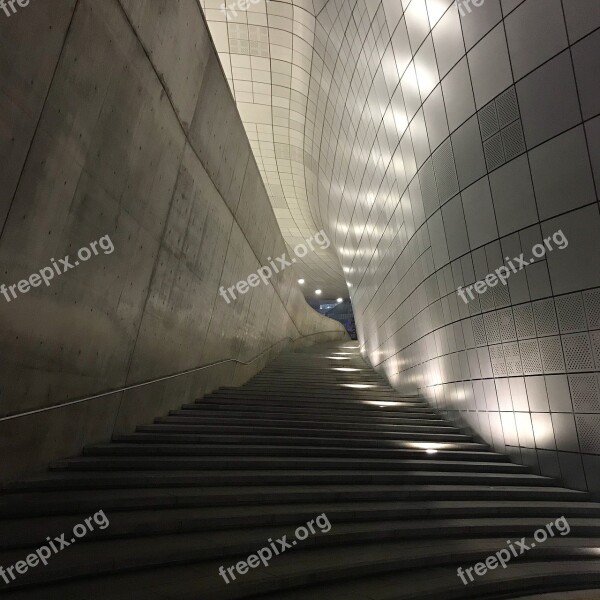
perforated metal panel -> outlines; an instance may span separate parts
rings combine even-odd
[[[600,331],[590,331],[590,336],[595,364],[596,369],[600,370]]]
[[[543,368],[537,339],[532,339],[519,342],[519,347],[522,360],[523,371],[525,375],[541,374],[543,372]]]
[[[469,312],[471,315],[475,315],[481,312],[480,298],[479,295],[475,295],[474,299],[469,301],[468,308],[469,308]]]
[[[480,297],[481,310],[484,312],[492,310],[495,308],[494,296],[491,289],[487,289]]]
[[[498,133],[484,142],[483,144],[486,163],[489,172],[501,166],[505,162],[505,158],[501,134]]]
[[[517,340],[515,324],[511,308],[506,308],[497,312],[500,333],[502,341],[507,342]]]
[[[250,55],[252,55],[267,58],[270,56],[269,51],[269,45],[267,42],[257,41],[250,41],[249,46]]]
[[[536,336],[535,324],[533,314],[533,310],[531,304],[524,304],[513,307],[513,311],[518,339],[532,338]]]
[[[249,40],[234,39],[230,38],[229,42],[230,48],[232,53],[241,54],[249,54],[250,50]]]
[[[497,316],[495,312],[483,314],[488,343],[492,344],[496,344],[501,342],[502,340],[500,335],[500,331]]]
[[[558,322],[556,316],[553,299],[549,298],[533,303],[533,309],[538,337],[541,336],[553,335],[558,333]]]
[[[590,329],[600,329],[600,289],[596,289],[592,290],[584,291],[583,295],[587,317],[588,325]]]
[[[589,336],[587,333],[579,333],[562,336],[562,340],[565,354],[566,367],[568,372],[579,371],[588,371],[594,369],[594,364]]]
[[[492,294],[494,298],[496,307],[498,308],[505,307],[510,305],[510,299],[509,290],[508,286],[505,286],[500,284],[492,289]]]
[[[508,375],[519,375],[523,374],[523,370],[518,342],[504,343],[503,346],[507,372]]]
[[[507,370],[503,350],[501,345],[496,345],[492,346],[489,346],[489,350],[493,373],[495,377],[504,376],[507,374]]]
[[[495,101],[492,101],[481,109],[478,114],[480,129],[483,140],[486,140],[499,131],[499,125]]]
[[[473,331],[474,338],[476,346],[484,346],[487,344],[487,340],[484,322],[482,316],[474,316],[471,320]]]
[[[565,366],[563,358],[562,349],[559,337],[545,337],[538,340],[543,367],[545,373],[561,373],[565,371]]]
[[[580,413],[600,413],[600,387],[597,374],[592,373],[590,374],[583,374],[569,375],[568,377],[574,411]]]
[[[526,151],[526,147],[522,125],[520,119],[502,130],[502,137],[506,161],[509,161]]]
[[[501,94],[496,98],[496,105],[499,125],[501,129],[521,117],[520,116],[515,88],[515,87],[513,86]]]
[[[575,415],[576,422],[580,446],[581,451],[585,453],[596,454],[600,454],[600,415]]]
[[[566,296],[556,297],[555,302],[559,325],[561,333],[567,333],[586,330],[586,320],[581,293],[577,293]]]

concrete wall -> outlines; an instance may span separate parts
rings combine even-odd
[[[316,107],[320,174],[318,194],[323,213],[333,215],[327,226],[347,276],[364,353],[399,389],[418,390],[447,415],[467,423],[493,446],[546,475],[561,477],[568,486],[600,492],[600,213],[598,198],[600,182],[600,4],[595,0],[488,0],[476,3],[441,0],[351,0],[340,12],[338,3],[330,1],[319,15],[314,47],[322,62],[313,58],[311,103]],[[456,288],[472,284],[524,252],[527,266],[465,305]],[[532,257],[532,248],[561,229],[570,244],[562,250],[557,243],[545,256]]]
[[[114,431],[125,431],[209,389],[248,378],[295,339],[300,344],[345,337],[342,326],[319,315],[306,304],[290,270],[274,277],[271,285],[260,285],[228,305],[218,293],[219,286],[231,286],[286,250],[241,123],[196,0],[55,0],[32,3],[8,18],[0,14],[0,121],[1,199],[0,271],[5,285],[15,284],[69,254],[73,264],[78,250],[108,235],[115,251],[100,253],[50,281],[8,300],[0,296],[0,418],[0,477],[10,477],[79,451],[84,444],[109,438]],[[232,358],[246,362],[265,350],[269,350],[249,366],[231,363],[84,402],[16,418],[5,418],[22,412],[38,410]]]

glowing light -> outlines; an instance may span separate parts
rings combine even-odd
[[[429,0],[427,6],[428,16],[429,14],[430,27],[433,28],[439,20],[444,14],[447,7],[447,3],[441,0]]]
[[[343,302],[343,298],[337,298],[337,303],[341,303]]]
[[[410,444],[415,448],[425,450],[428,454],[435,453],[440,449],[444,447],[444,445],[439,443],[427,442],[417,442]]]
[[[298,279],[298,284],[303,285],[305,282],[305,280],[301,278],[302,279]]]
[[[316,291],[315,289],[315,293],[316,295],[320,295],[322,294],[322,290],[321,289],[317,289]]]
[[[435,73],[426,65],[419,61],[415,61],[415,66],[418,84],[423,98],[427,97],[436,86],[439,80]]]
[[[372,388],[377,387],[376,385],[368,384],[341,384],[342,386],[351,388],[360,389]]]
[[[326,358],[328,358],[334,360],[349,360],[349,358],[340,356],[330,356]]]
[[[339,368],[333,368],[333,370],[344,372],[354,372],[359,371],[362,369],[355,368],[345,367],[347,368],[341,367],[337,367]]]

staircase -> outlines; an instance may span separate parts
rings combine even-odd
[[[14,565],[61,533],[70,542],[74,526],[102,510],[111,524],[102,530],[98,526],[42,564],[28,569],[8,585],[0,578],[0,593],[12,600],[225,600],[243,598],[278,600],[430,600],[518,598],[532,600],[591,600],[600,598],[600,504],[592,503],[586,493],[570,490],[507,460],[444,419],[417,397],[401,397],[364,363],[353,342],[285,354],[241,388],[223,388],[108,443],[86,448],[82,457],[59,461],[45,474],[4,485],[0,497],[0,566]],[[563,516],[568,520],[571,533],[552,537],[511,561],[463,584],[456,568],[467,569],[524,536],[530,544],[534,531]],[[280,548],[286,534],[288,549],[242,574],[230,568],[266,547]]]

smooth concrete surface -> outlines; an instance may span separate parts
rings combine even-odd
[[[3,161],[1,210],[0,267],[4,284],[11,285],[108,234],[115,252],[96,256],[9,302],[0,295],[0,418],[52,406],[232,358],[247,362],[267,349],[274,348],[249,367],[219,367],[80,404],[0,422],[0,477],[11,476],[77,452],[84,444],[106,439],[208,390],[252,376],[273,355],[300,338],[306,343],[346,337],[341,325],[316,313],[306,304],[291,270],[282,272],[228,305],[218,293],[219,286],[230,287],[287,250],[199,7],[195,0],[169,1],[61,0],[33,4],[0,21],[0,154]]]

